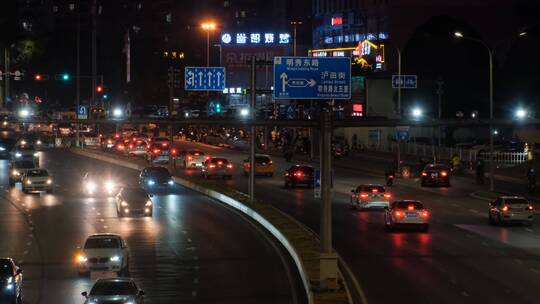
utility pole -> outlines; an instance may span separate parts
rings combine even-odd
[[[337,287],[337,254],[333,251],[332,240],[332,177],[331,139],[332,133],[332,111],[334,104],[334,100],[332,100],[328,108],[321,113],[321,122],[320,163],[321,172],[320,177],[321,190],[320,231],[321,246],[320,259],[320,289],[332,289]]]
[[[290,24],[293,25],[293,56],[297,56],[297,27],[298,25],[302,25],[304,23],[301,21],[291,21]]]
[[[397,111],[397,115],[400,120],[402,116],[401,113],[401,86],[402,78],[401,80],[402,68],[402,50],[399,48],[397,48],[398,56],[398,96]],[[401,158],[400,143],[400,139],[396,137],[397,149],[397,164],[396,166],[398,174],[401,173]]]
[[[76,47],[77,51],[76,58],[76,106],[77,104],[76,111],[76,117],[77,121],[76,130],[76,147],[80,147],[80,127],[79,118],[80,96],[80,7],[77,7],[77,20]],[[87,113],[88,116],[91,113]]]
[[[97,26],[97,0],[93,0],[92,5],[91,11],[92,17],[92,31],[91,35],[92,53],[92,105],[95,106],[96,102],[96,98],[97,76]]]
[[[437,82],[437,86],[438,104],[438,117],[439,121],[438,132],[438,137],[439,157],[439,161],[440,159],[441,147],[442,127],[441,123],[442,115],[442,97],[444,93],[443,87],[444,83],[445,82],[441,79],[440,78]]]
[[[249,200],[252,204],[255,200],[255,148],[256,127],[254,123],[256,119],[256,56],[252,56],[251,61],[251,89],[250,112],[251,123],[250,126],[250,150],[249,161],[250,165],[249,170],[249,181],[248,188]]]
[[[5,84],[4,91],[5,95],[4,102],[5,104],[0,105],[1,106],[0,108],[4,107],[7,103],[10,97],[10,79],[11,75],[10,58],[11,57],[10,50],[11,46],[7,45],[5,48]]]

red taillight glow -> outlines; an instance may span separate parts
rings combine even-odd
[[[407,208],[407,209],[412,211],[413,210],[416,208],[412,205],[409,205]]]
[[[402,217],[404,214],[400,211],[394,211],[394,216],[397,217]]]
[[[192,156],[188,156],[187,158],[188,160],[192,160],[194,158]]]
[[[119,134],[115,134],[114,136],[115,138],[119,138],[121,136]]]
[[[527,210],[532,211],[533,210],[533,206],[532,205],[528,205]]]
[[[123,145],[118,145],[118,149],[121,150],[125,148],[125,146]]]
[[[302,177],[303,176],[303,172],[299,171],[298,171],[294,173],[294,176],[298,177]]]
[[[162,143],[161,146],[163,147],[167,147],[168,145],[168,143]]]
[[[369,195],[365,193],[361,193],[360,196],[362,198],[367,198],[368,196]]]
[[[108,144],[112,144],[112,140],[109,139],[108,142]]]
[[[374,188],[372,190],[373,193],[377,193],[378,191],[378,189]]]
[[[422,211],[421,214],[422,217],[428,217],[429,215],[428,211]]]
[[[128,146],[131,150],[133,148],[133,144],[131,144]]]
[[[208,168],[214,168],[217,166],[212,164],[208,166],[210,167]]]
[[[391,198],[391,194],[387,194],[389,193],[383,195],[385,196],[383,197],[387,198]]]
[[[290,175],[287,171],[286,173],[285,171],[284,176],[289,176]]]
[[[271,159],[269,162],[268,160],[268,163],[269,165],[274,163],[273,162]]]
[[[177,154],[177,150],[176,149],[172,149],[172,154],[175,155]]]
[[[422,175],[423,176],[427,176],[427,173],[426,172],[422,172],[421,176]]]
[[[154,152],[156,154],[157,154],[161,151],[158,149],[154,149],[153,153]]]
[[[509,210],[508,206],[506,205],[502,207],[501,210],[501,211],[505,212]]]
[[[227,168],[232,169],[233,167],[233,165],[232,164],[228,164],[227,167]]]
[[[447,172],[446,171],[442,171],[441,174],[443,176],[447,176]]]
[[[218,161],[218,165],[222,165],[224,163],[222,161]]]
[[[209,160],[210,158],[210,156],[206,156],[205,159],[205,160]]]

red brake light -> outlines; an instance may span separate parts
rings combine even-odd
[[[172,149],[172,154],[177,154],[177,150],[176,149]]]
[[[199,153],[194,153],[195,156],[199,156]]]
[[[378,189],[377,188],[373,188],[372,191],[373,193],[377,193],[378,191]]]
[[[212,164],[208,166],[210,167],[208,168],[214,168],[217,166]]]
[[[188,156],[187,158],[188,160],[192,160],[194,158],[192,156]]]
[[[227,168],[228,168],[232,169],[233,167],[233,165],[231,164],[227,164]]]
[[[360,196],[362,198],[367,198],[368,196],[369,195],[365,193],[361,193]]]
[[[154,149],[153,153],[154,152],[156,154],[160,152],[160,150],[158,149]]]
[[[210,156],[206,156],[205,159],[205,160],[209,160],[210,158]]]
[[[132,143],[131,145],[130,143],[129,148],[132,149],[133,147]]]
[[[120,144],[119,146],[118,144],[118,149],[120,149],[120,150],[125,148],[124,145]]]
[[[269,162],[268,160],[268,164],[272,164],[273,162],[271,159]]]
[[[301,177],[303,176],[303,172],[299,171],[296,171],[294,174],[294,176]]]
[[[422,211],[421,214],[422,217],[428,217],[429,215],[428,211]]]
[[[531,210],[533,210],[533,206],[532,205],[528,205],[527,210],[533,211]]]
[[[121,136],[119,134],[115,134],[114,136],[115,138],[119,138]]]
[[[218,161],[218,165],[222,165],[224,163],[222,161]]]
[[[504,205],[501,209],[501,211],[505,212],[509,210],[507,209],[509,209],[507,205]]]
[[[446,171],[442,171],[441,174],[443,176],[447,176],[447,172]]]
[[[384,193],[384,197],[387,198],[391,198],[391,194],[386,193],[385,195]]]
[[[403,215],[404,214],[400,211],[394,211],[394,216],[397,217],[402,217]]]
[[[423,176],[427,176],[427,173],[426,172],[422,172],[421,176],[422,175]]]
[[[162,147],[167,147],[168,145],[168,143],[162,143],[162,145],[161,143]]]
[[[109,139],[108,142],[108,144],[112,144],[112,140]]]
[[[413,205],[410,205],[406,208],[409,210],[414,210],[415,209]]]

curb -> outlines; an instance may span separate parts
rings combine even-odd
[[[308,272],[303,262],[299,253],[283,233],[275,226],[255,210],[233,198],[217,191],[210,189],[178,176],[172,176],[176,183],[187,188],[203,194],[235,209],[246,215],[251,219],[259,224],[277,239],[281,245],[285,248],[295,263],[297,270],[300,275],[307,297],[308,303],[316,303],[314,294]],[[351,270],[342,258],[338,255],[339,272],[340,278],[344,283],[344,288],[350,304],[367,303],[364,293]],[[96,159],[111,163],[135,170],[142,170],[146,165],[133,163],[133,162],[115,158],[109,155],[101,155],[100,153],[90,152],[74,148],[70,150],[79,155]],[[302,229],[318,240],[316,234],[300,223],[278,209],[274,208],[278,213],[295,223]],[[328,304],[333,302],[324,302]]]

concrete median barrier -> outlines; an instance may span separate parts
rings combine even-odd
[[[284,247],[294,262],[303,284],[309,303],[342,304],[348,303],[352,304],[367,303],[363,293],[354,275],[343,259],[339,258],[339,288],[335,290],[319,290],[319,253],[320,243],[317,235],[300,223],[271,205],[262,202],[248,203],[248,198],[246,194],[227,187],[191,176],[174,176],[176,183],[185,187],[201,193],[229,206],[239,211],[251,220],[259,224]],[[143,160],[129,159],[123,156],[97,150],[72,148],[73,153],[141,171],[147,164]]]

